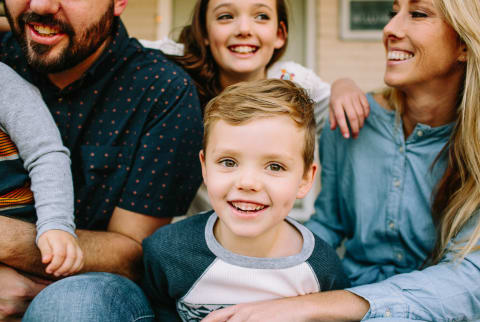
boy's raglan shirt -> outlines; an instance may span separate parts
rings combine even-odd
[[[340,260],[333,249],[303,226],[287,217],[287,221],[302,233],[303,247],[300,253],[292,256],[277,258],[258,258],[239,255],[226,250],[218,243],[213,234],[213,227],[218,218],[214,211],[196,215],[185,220],[162,228],[143,242],[145,273],[142,285],[150,299],[158,321],[199,321],[212,311],[235,304],[294,296],[348,287],[350,283],[343,271]]]

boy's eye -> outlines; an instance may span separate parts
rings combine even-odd
[[[284,170],[284,167],[279,164],[275,163],[271,163],[273,164],[269,164],[267,168],[272,171],[277,172]]]
[[[230,159],[223,159],[225,160],[221,160],[219,163],[225,167],[234,167],[236,166],[236,162]]]
[[[255,19],[260,20],[270,20],[270,18],[267,14],[263,13],[256,15]]]
[[[233,16],[230,14],[222,14],[218,16],[217,19],[218,20],[226,20],[233,19]]]

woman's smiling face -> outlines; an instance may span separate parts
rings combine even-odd
[[[221,83],[233,83],[237,80],[252,80],[265,78],[267,64],[269,63],[275,50],[284,46],[286,37],[285,27],[278,23],[278,18],[275,0],[210,0],[207,7],[206,23],[208,38],[206,42],[209,47],[215,61],[219,67]]]
[[[392,18],[384,29],[384,44],[387,55],[387,65],[384,79],[386,84],[393,87],[402,88],[409,86],[427,85],[433,83],[442,83],[447,84],[452,80],[458,79],[463,73],[464,68],[461,63],[465,61],[466,57],[465,47],[452,27],[445,22],[432,0],[395,0],[393,7]]]

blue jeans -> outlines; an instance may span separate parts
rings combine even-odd
[[[88,273],[66,278],[52,284],[39,293],[31,303],[22,321],[27,322],[34,321],[57,322],[89,322],[104,321],[113,322],[154,321],[154,314],[146,297],[138,286],[133,282],[121,276],[108,273]]]

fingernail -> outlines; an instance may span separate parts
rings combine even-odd
[[[350,137],[348,133],[346,133],[343,135],[345,139],[348,139]]]

